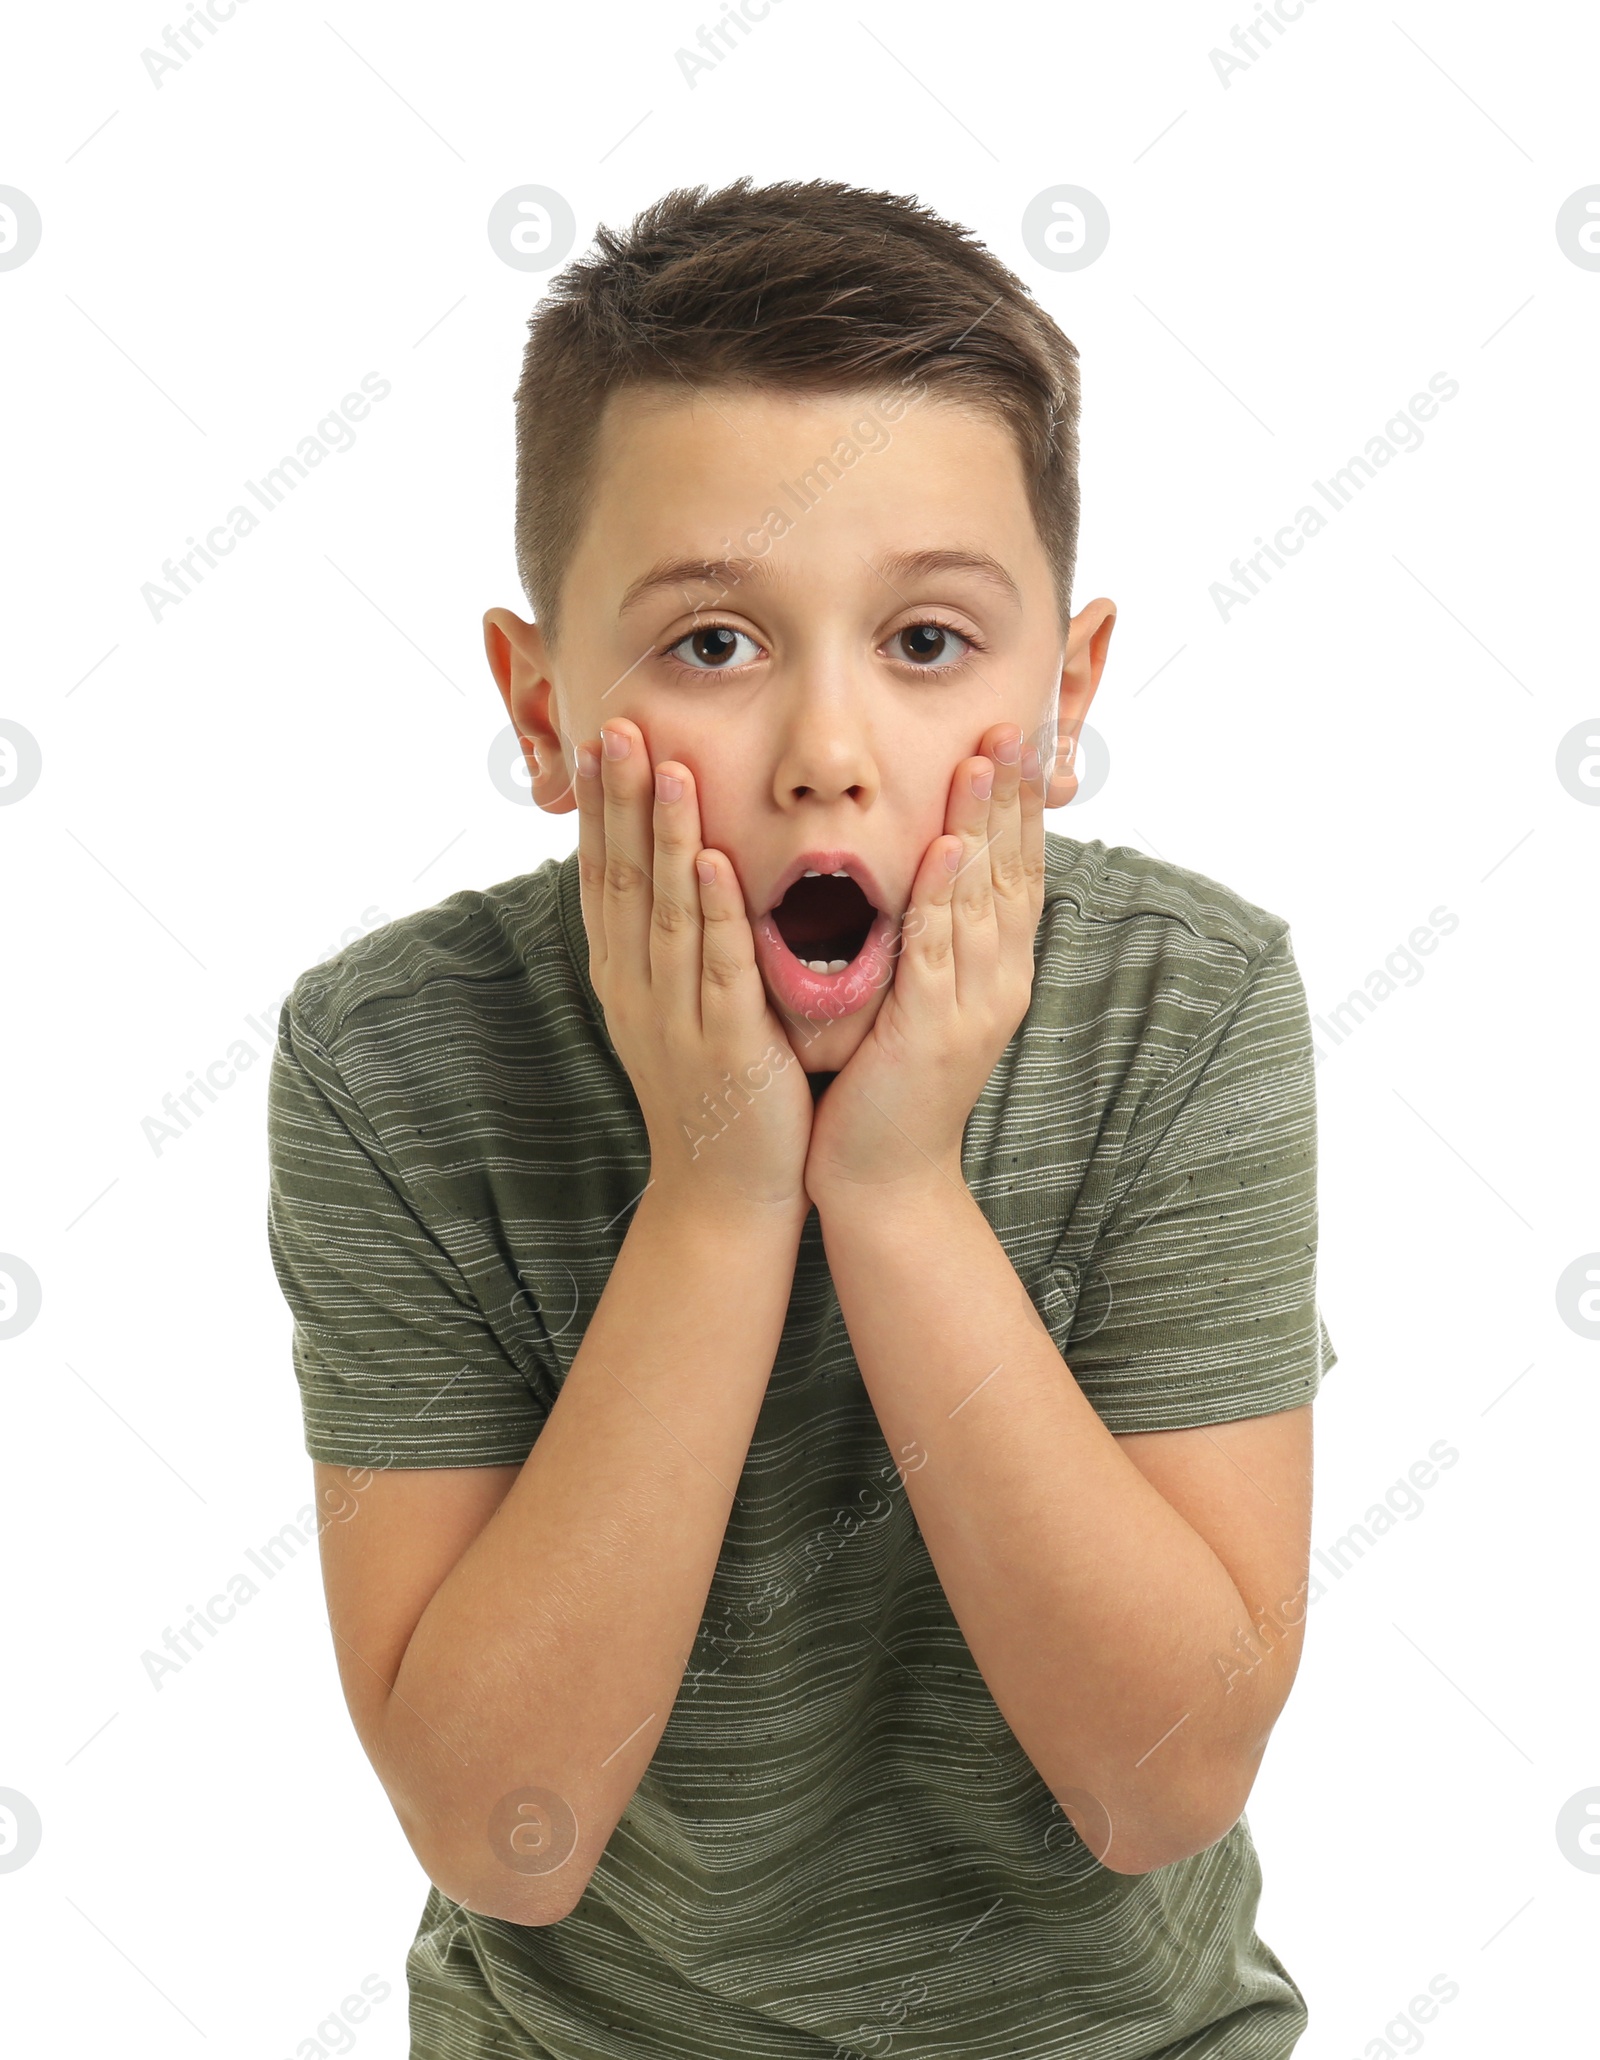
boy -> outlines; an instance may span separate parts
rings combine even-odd
[[[964,231],[904,199],[822,181],[757,188],[677,191],[561,274],[534,317],[517,400],[519,569],[538,624],[490,609],[485,644],[544,809],[578,812],[577,853],[387,925],[300,978],[283,1012],[272,1080],[271,1252],[290,1308],[340,1677],[356,1729],[432,1887],[409,1958],[413,2060],[503,2055],[845,2060],[862,2055],[1280,2060],[1307,2023],[1303,1995],[1252,1926],[1261,1879],[1242,1808],[1297,1667],[1308,1577],[1312,1398],[1333,1353],[1315,1305],[1315,1121],[1309,1026],[1286,923],[1215,882],[1129,849],[1044,834],[1106,659],[1113,603],[1069,610],[1077,527],[1075,350],[1017,279]]]

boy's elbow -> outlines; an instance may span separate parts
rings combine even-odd
[[[422,1824],[405,1812],[398,1812],[407,1841],[427,1877],[446,1898],[475,1915],[515,1925],[541,1927],[561,1922],[576,1906],[588,1884],[575,1855],[570,1855],[562,1865],[546,1871],[525,1873],[498,1860],[485,1837],[475,1850],[462,1850],[458,1823],[450,1832],[432,1824]]]
[[[1242,1817],[1250,1786],[1235,1780],[1209,1787],[1201,1795],[1144,1795],[1119,1809],[1106,1810],[1102,1804],[1091,1849],[1106,1870],[1125,1876],[1140,1876],[1193,1857],[1226,1838]]]
[[[458,1855],[456,1864],[424,1864],[430,1880],[451,1901],[475,1915],[518,1926],[541,1927],[559,1923],[574,1910],[587,1884],[567,1877],[567,1869],[553,1876],[522,1876],[507,1868],[461,1865]]]
[[[485,1877],[465,1883],[453,1876],[456,1886],[449,1885],[430,1874],[436,1886],[454,1902],[475,1915],[518,1926],[539,1927],[556,1924],[572,1913],[583,1891],[558,1897],[550,1887],[531,1889],[525,1884],[512,1885]]]
[[[1197,1831],[1191,1826],[1183,1829],[1170,1825],[1153,1826],[1131,1837],[1114,1839],[1101,1862],[1108,1870],[1126,1876],[1141,1876],[1192,1857],[1215,1844],[1234,1827],[1229,1823],[1213,1830]]]

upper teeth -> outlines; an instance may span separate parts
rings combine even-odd
[[[818,869],[806,868],[802,877],[821,877]],[[848,873],[844,868],[831,872],[830,877],[849,878]]]

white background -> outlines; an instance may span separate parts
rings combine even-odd
[[[675,58],[706,16],[691,6],[437,9],[240,2],[234,17],[157,87],[141,59],[166,26],[159,8],[22,9],[9,25],[0,180],[29,194],[44,222],[34,257],[1,273],[7,671],[0,712],[38,740],[39,785],[1,815],[10,1010],[0,1244],[39,1276],[41,1315],[0,1347],[10,1647],[0,1777],[41,1812],[38,1854],[0,1879],[6,2025],[19,2051],[291,2056],[368,1974],[392,1988],[354,2037],[371,2060],[406,2051],[403,1961],[427,1887],[344,1715],[312,1552],[282,1570],[181,1673],[154,1687],[140,1658],[310,1499],[288,1327],[265,1244],[265,1036],[294,977],[361,930],[569,850],[574,826],[505,799],[486,770],[506,717],[481,653],[483,608],[514,606],[512,393],[540,277],[502,263],[485,234],[490,207],[517,184],[557,188],[587,241],[679,184],[819,175],[910,194],[975,229],[1058,318],[1083,356],[1084,529],[1075,605],[1108,593],[1122,613],[1091,726],[1110,758],[1104,787],[1052,827],[1158,852],[1288,918],[1312,1010],[1326,1017],[1441,905],[1459,924],[1342,1042],[1321,1032],[1321,1305],[1340,1356],[1319,1400],[1315,1542],[1325,1550],[1442,1438],[1460,1458],[1314,1605],[1303,1670],[1249,1806],[1267,1881],[1258,1926],[1311,1999],[1305,2060],[1586,2051],[1579,1957],[1593,1943],[1600,1879],[1561,1851],[1557,1811],[1600,1780],[1594,1713],[1592,1515],[1600,1347],[1561,1318],[1557,1278],[1600,1244],[1594,1091],[1596,808],[1556,777],[1560,740],[1600,717],[1594,650],[1596,272],[1557,246],[1557,208],[1600,176],[1600,22],[1586,10],[1319,1],[1225,85],[1209,56],[1249,12],[1187,3],[1052,12],[786,1],[693,88]],[[393,384],[357,437],[156,622],[140,591],[372,371]],[[1442,371],[1460,391],[1299,557],[1224,622],[1208,590]],[[1042,267],[1020,234],[1028,201],[1063,182],[1098,194],[1112,222],[1105,255],[1076,273]],[[144,1122],[243,1037],[261,1058],[158,1151]],[[1422,2032],[1394,2020],[1440,1974],[1460,1992]]]

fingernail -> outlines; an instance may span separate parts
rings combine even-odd
[[[978,798],[990,798],[994,777],[992,769],[974,772],[971,777],[971,786],[973,794]]]
[[[631,747],[631,741],[626,733],[618,732],[602,729],[601,734],[605,755],[614,761],[626,758],[629,754]]]
[[[948,871],[952,873],[956,872],[960,864],[961,858],[961,848],[958,844],[945,847],[945,863]]]
[[[699,879],[704,883],[709,884],[716,878],[716,869],[714,861],[701,857],[696,860],[696,868]]]
[[[585,745],[579,745],[576,750],[577,768],[581,777],[594,778],[599,770],[599,757],[592,747]]]
[[[1017,739],[1003,741],[995,745],[991,754],[998,763],[1006,765],[1017,764],[1022,744],[1020,733]]]
[[[1023,777],[1030,781],[1038,777],[1040,766],[1038,749],[1030,743],[1023,752],[1021,763]]]
[[[664,803],[672,803],[679,799],[683,791],[683,782],[679,777],[658,769],[655,775],[655,787],[657,799]]]

